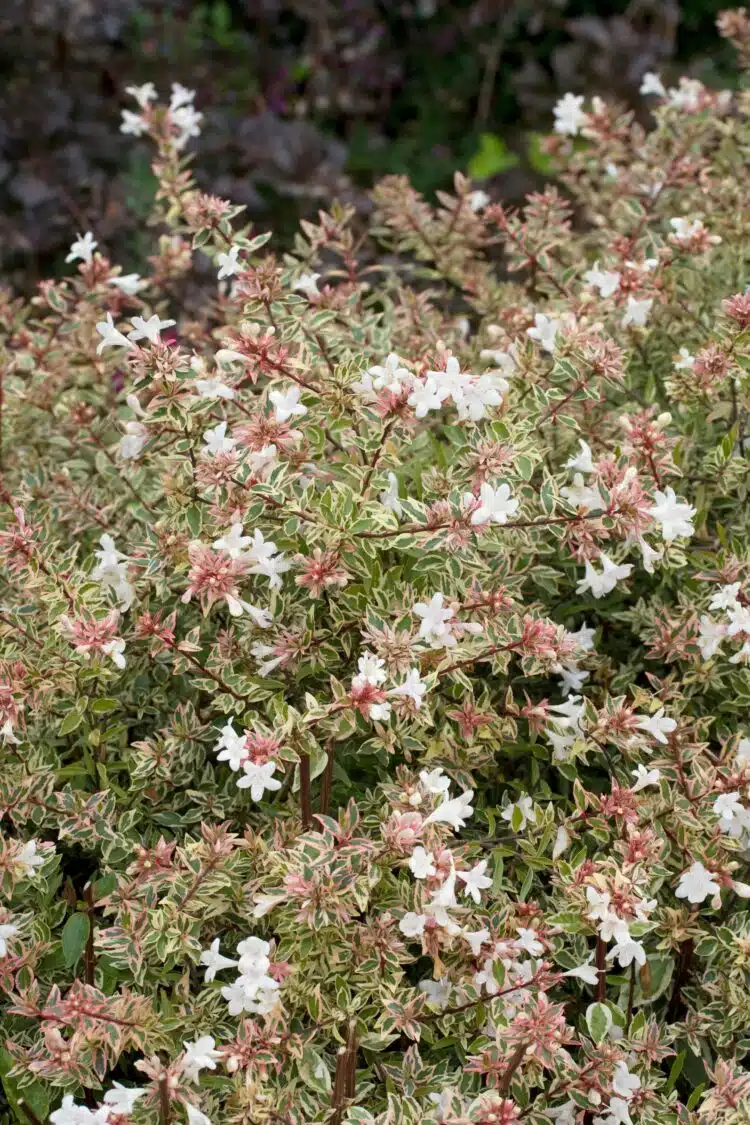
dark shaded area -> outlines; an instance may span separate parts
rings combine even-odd
[[[0,271],[16,288],[28,290],[38,278],[58,271],[74,232],[91,228],[112,258],[129,270],[143,265],[152,237],[143,228],[153,189],[150,145],[119,134],[120,108],[131,105],[124,87],[150,80],[166,95],[173,80],[197,89],[196,106],[204,113],[203,134],[191,147],[202,188],[247,205],[249,215],[286,237],[302,215],[339,198],[363,205],[365,188],[383,173],[406,172],[418,188],[429,192],[448,183],[455,168],[468,170],[488,181],[491,193],[515,200],[545,175],[534,132],[549,130],[551,107],[568,90],[617,97],[647,114],[637,91],[644,72],[658,69],[671,81],[684,72],[717,82],[729,60],[713,26],[723,0],[513,0],[209,0],[203,3],[148,0],[5,0],[0,7]]]

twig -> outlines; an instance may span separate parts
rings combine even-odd
[[[303,827],[306,831],[312,827],[312,810],[310,764],[310,759],[308,753],[301,753],[299,763],[300,789],[300,801]]]

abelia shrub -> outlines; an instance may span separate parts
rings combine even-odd
[[[750,558],[747,545],[750,364],[748,93],[713,92],[691,79],[668,91],[650,75],[655,127],[647,133],[618,107],[569,95],[558,106],[549,147],[561,180],[511,213],[461,177],[433,206],[396,176],[377,187],[368,224],[337,205],[302,227],[292,251],[279,257],[231,204],[195,190],[184,149],[201,124],[190,91],[176,85],[166,106],[150,86],[135,89],[122,131],[154,138],[157,181],[149,275],[124,274],[87,232],[71,246],[69,272],[27,303],[2,297],[3,476],[2,481],[0,964],[4,1037],[0,1067],[13,1120],[58,1125],[331,1123],[335,1125],[650,1125],[729,1124],[750,1118],[750,882]],[[218,287],[191,318],[180,311],[182,285],[198,252],[214,262]],[[720,24],[750,59],[750,16],[735,10]]]

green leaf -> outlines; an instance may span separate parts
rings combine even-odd
[[[202,526],[202,510],[200,505],[196,504],[192,504],[187,508],[185,513],[188,525],[193,536],[198,537],[200,534]]]
[[[546,153],[542,151],[541,145],[544,138],[544,134],[536,133],[531,133],[528,140],[527,155],[528,162],[533,170],[545,176],[551,175],[553,171],[553,162],[550,156]]]
[[[485,180],[518,164],[519,160],[515,153],[509,150],[504,140],[495,134],[487,133],[481,133],[479,140],[479,148],[468,162],[467,171],[471,179],[480,181]]]
[[[111,698],[101,698],[93,701],[90,709],[93,714],[106,714],[119,708],[120,704],[118,700]]]
[[[67,967],[74,966],[83,953],[90,931],[90,921],[88,915],[82,912],[77,912],[70,917],[63,928],[61,939],[63,954]]]
[[[675,1058],[671,1067],[667,1084],[665,1088],[665,1094],[671,1093],[674,1088],[683,1068],[686,1056],[686,1051],[682,1050]]]
[[[332,1087],[330,1074],[327,1066],[321,1055],[310,1047],[304,1047],[303,1056],[299,1063],[299,1073],[304,1083],[312,1089],[323,1094],[330,1093]]]
[[[693,1091],[688,1100],[686,1108],[690,1111],[695,1108],[703,1093],[707,1084],[704,1082],[697,1086]]]
[[[599,1002],[595,1002],[588,1006],[585,1017],[586,1025],[593,1040],[597,1043],[601,1043],[608,1033],[612,1026],[613,1020],[612,1013],[607,1005]]]
[[[84,711],[80,707],[69,711],[61,723],[58,732],[61,735],[65,735],[75,730],[81,723],[84,717]]]

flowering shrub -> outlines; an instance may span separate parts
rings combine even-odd
[[[151,87],[136,88],[122,131],[154,138],[158,242],[149,278],[121,274],[87,233],[71,246],[72,276],[42,285],[29,306],[3,295],[2,668],[0,981],[5,1035],[0,1070],[13,1119],[57,1125],[256,1123],[626,1125],[749,1120],[750,920],[746,874],[750,837],[750,587],[747,530],[750,293],[746,292],[748,95],[711,92],[692,80],[668,90],[649,75],[657,127],[647,135],[617,108],[568,95],[558,104],[550,147],[569,195],[550,188],[510,214],[460,177],[434,208],[396,177],[377,187],[370,230],[338,206],[302,228],[293,254],[278,261],[230,204],[194,190],[184,149],[201,124],[190,91],[176,85],[165,107]],[[198,250],[215,261],[219,290],[198,321],[181,320],[174,291]],[[729,12],[720,25],[750,62],[750,16]]]

